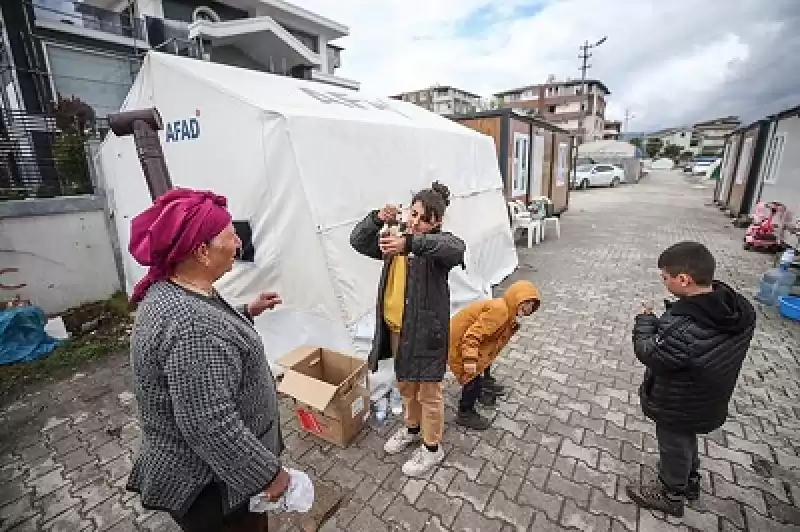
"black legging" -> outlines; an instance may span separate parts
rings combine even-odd
[[[267,523],[267,514],[253,513],[249,512],[249,507],[247,503],[227,516],[223,514],[222,494],[219,485],[212,483],[200,493],[184,516],[172,515],[173,520],[179,525],[184,532],[268,532]]]

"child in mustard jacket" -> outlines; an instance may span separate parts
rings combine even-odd
[[[529,316],[539,308],[540,302],[539,291],[530,281],[519,281],[512,284],[506,291],[503,297],[475,302],[461,310],[451,319],[448,360],[451,371],[463,386],[457,421],[459,425],[476,430],[486,430],[490,424],[489,420],[479,414],[475,409],[475,404],[482,394],[491,395],[491,400],[503,390],[488,373],[489,367],[519,328],[518,317]]]

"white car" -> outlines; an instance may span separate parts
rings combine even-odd
[[[721,159],[717,159],[715,160],[708,160],[698,161],[692,166],[691,175],[696,176],[707,176],[711,174],[717,167],[721,163]]]
[[[573,177],[572,184],[573,188],[586,189],[590,187],[604,186],[615,187],[621,184],[625,180],[624,170],[620,167],[610,164],[584,164],[576,167],[576,171]]]

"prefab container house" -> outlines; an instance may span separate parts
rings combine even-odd
[[[535,196],[545,196],[551,199],[556,215],[568,209],[569,201],[568,178],[571,171],[572,161],[573,139],[569,132],[539,119],[522,114],[511,109],[499,109],[476,113],[450,116],[452,120],[474,130],[481,132],[493,138],[497,152],[499,167],[505,186],[506,198],[526,201]]]

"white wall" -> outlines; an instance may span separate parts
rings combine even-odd
[[[138,0],[137,9],[140,16],[149,16],[157,18],[163,18],[163,6],[161,0]],[[126,0],[120,0],[120,4],[126,4]]]
[[[570,103],[563,104],[556,106],[556,114],[563,113],[571,113],[580,112],[581,102],[568,102]]]
[[[28,284],[24,288],[14,291],[0,290],[0,300],[11,300],[17,294],[43,309],[48,314],[58,313],[78,305],[107,298],[120,289],[118,272],[112,249],[111,239],[102,205],[95,201],[88,211],[80,207],[81,198],[56,198],[56,199],[13,202],[4,202],[0,211],[0,268],[18,268],[19,272],[2,275],[2,283],[7,285]],[[33,205],[45,206],[41,210]]]
[[[774,176],[774,182],[764,182],[761,194],[761,201],[778,201],[786,205],[792,219],[796,220],[800,219],[800,117],[794,117],[780,120],[775,129],[774,135],[785,134],[785,143],[778,157],[776,169]]]

